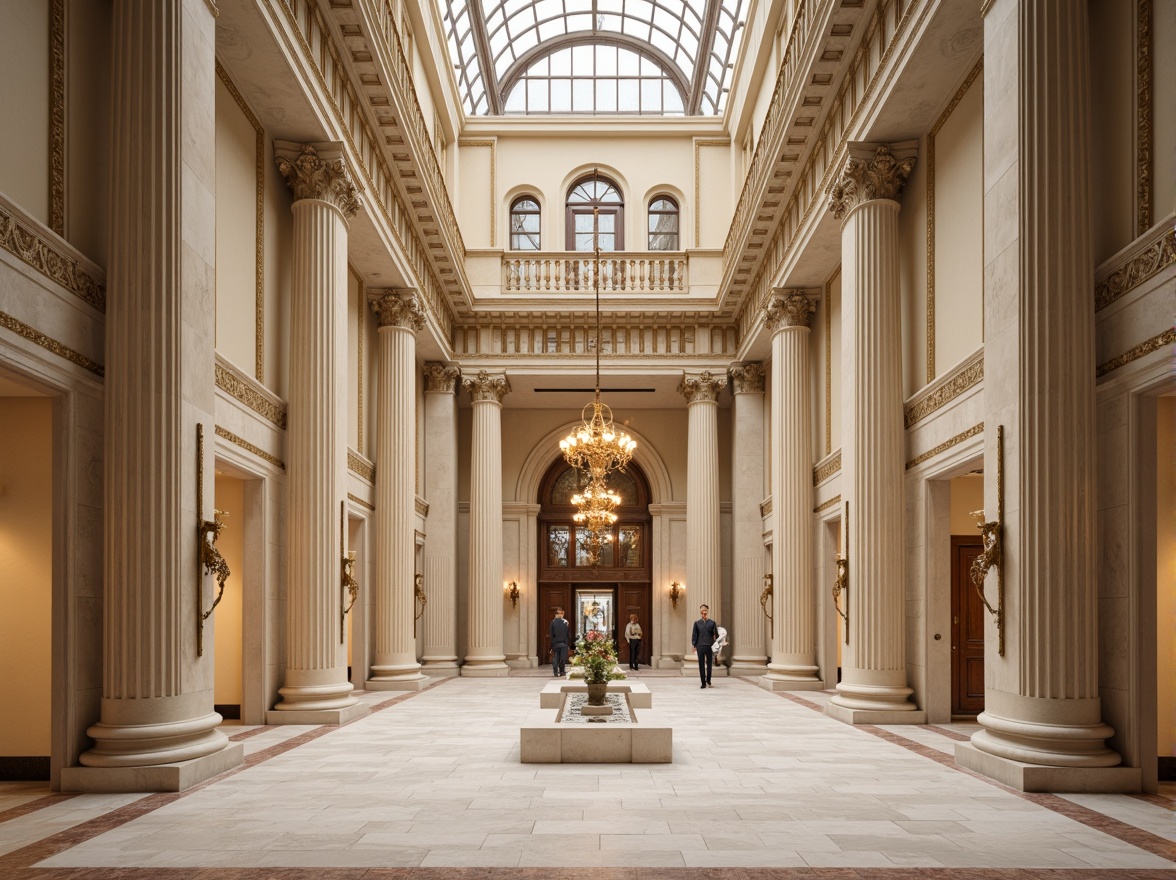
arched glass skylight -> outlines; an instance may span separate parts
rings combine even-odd
[[[596,112],[716,114],[722,112],[740,42],[746,0],[449,0],[445,0],[444,17],[451,57],[467,112],[478,115],[512,112]],[[621,83],[625,80],[638,80],[637,85]]]

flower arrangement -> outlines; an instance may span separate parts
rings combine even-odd
[[[576,654],[570,661],[571,665],[580,668],[583,672],[583,678],[586,684],[605,684],[609,681],[623,679],[627,676],[617,668],[617,653],[612,641],[603,633],[593,630],[576,642]]]

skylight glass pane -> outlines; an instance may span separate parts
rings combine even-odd
[[[622,76],[637,76],[640,71],[640,57],[635,53],[628,51],[620,51],[618,59],[618,73]]]
[[[568,49],[563,49],[550,56],[551,68],[551,74],[555,76],[567,76],[571,74],[572,63],[571,58],[571,51]]]
[[[596,76],[615,76],[617,73],[617,58],[618,50],[616,46],[602,45],[596,47]]]
[[[596,79],[596,112],[617,112],[617,82],[614,78]]]
[[[593,110],[593,100],[594,96],[593,83],[592,79],[577,79],[572,82],[573,94],[573,112],[589,112]]]
[[[540,79],[527,80],[527,106],[528,112],[546,112],[548,109],[548,80]]]
[[[571,81],[564,79],[556,79],[551,81],[551,112],[556,113],[570,113],[572,109],[571,98]]]
[[[620,79],[619,84],[618,111],[622,112],[638,112],[640,108],[639,82],[635,79]]]
[[[524,84],[520,82],[509,94],[505,102],[504,110],[508,113],[520,113],[525,112],[526,108],[525,103],[525,91]]]

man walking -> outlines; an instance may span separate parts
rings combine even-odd
[[[550,625],[549,631],[551,644],[553,677],[564,677],[571,640],[570,625],[564,617],[564,611],[563,607],[556,607],[555,616]]]
[[[713,687],[711,681],[714,657],[712,647],[718,637],[718,629],[714,621],[709,619],[709,607],[705,604],[700,606],[700,619],[694,622],[692,634],[692,649],[697,655],[702,688]]]

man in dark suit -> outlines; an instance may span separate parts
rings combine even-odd
[[[700,619],[694,622],[692,637],[692,649],[697,655],[702,688],[713,687],[711,681],[713,666],[713,654],[712,647],[718,636],[717,626],[714,621],[709,619],[709,607],[705,604],[700,606]]]
[[[552,655],[553,677],[561,677],[565,675],[565,668],[572,639],[569,622],[564,618],[564,610],[561,606],[555,609],[555,616],[550,625],[550,635]]]

